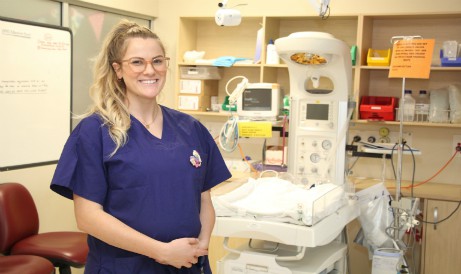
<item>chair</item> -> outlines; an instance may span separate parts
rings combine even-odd
[[[44,258],[32,255],[13,255],[9,256],[0,256],[0,274],[55,274],[55,268],[52,263],[48,260]]]
[[[71,274],[71,267],[79,268],[84,267],[88,253],[87,234],[80,232],[56,232],[38,233],[39,227],[39,222],[38,213],[33,198],[27,189],[22,185],[18,183],[2,183],[0,186],[0,249],[6,256],[17,255],[34,255],[48,259],[54,266],[59,268],[59,274]]]

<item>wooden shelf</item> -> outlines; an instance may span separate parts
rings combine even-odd
[[[407,126],[416,127],[426,127],[445,128],[461,128],[461,124],[440,123],[420,122],[404,122],[403,125],[407,127]],[[387,125],[396,126],[400,125],[400,122],[396,121],[374,121],[358,119],[356,120],[350,120],[352,125],[356,124],[383,125]]]
[[[210,59],[226,56],[253,58],[255,54],[257,30],[263,29],[263,39],[259,64],[236,64],[230,67],[223,68],[223,75],[219,83],[218,99],[221,103],[226,95],[225,87],[228,80],[237,75],[244,75],[252,82],[275,82],[281,85],[287,95],[290,89],[290,83],[286,64],[269,65],[265,63],[266,45],[270,39],[276,39],[299,31],[315,31],[326,32],[345,42],[349,46],[357,46],[356,66],[353,66],[353,81],[352,94],[348,95],[355,101],[359,103],[362,96],[386,96],[401,97],[402,81],[396,78],[388,78],[389,66],[366,66],[366,59],[368,48],[380,49],[393,47],[390,43],[392,37],[397,36],[418,34],[424,38],[435,40],[430,79],[407,79],[405,88],[415,90],[425,89],[429,91],[436,90],[451,83],[461,81],[461,67],[440,67],[439,51],[446,40],[456,40],[461,41],[461,13],[435,14],[378,14],[343,16],[330,16],[328,20],[321,20],[317,17],[311,16],[271,16],[249,17],[239,26],[231,28],[224,28],[216,26],[213,17],[180,17],[180,28],[177,54],[178,68],[185,66],[210,66],[210,64],[185,63],[180,61],[184,52],[192,50],[206,51],[204,59]],[[423,123],[413,122],[404,125],[415,127],[460,128],[461,125],[445,123]],[[354,116],[354,123],[368,125],[376,124],[377,122],[363,121],[359,119],[358,103]],[[224,113],[206,113],[191,112],[192,115],[209,116],[228,116]],[[398,125],[399,122],[378,122],[388,125]]]

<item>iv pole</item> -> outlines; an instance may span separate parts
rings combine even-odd
[[[396,178],[396,188],[395,201],[399,202],[401,197],[401,192],[402,164],[403,166],[402,160],[404,147],[403,134],[403,120],[405,109],[405,100],[401,100],[402,104],[403,105],[399,105],[399,129],[398,148],[397,153],[398,151],[397,171]],[[391,44],[393,45],[399,40],[405,40],[422,39],[422,36],[395,36],[391,38]],[[402,79],[402,83],[401,98],[404,98],[405,93],[406,79],[404,76]],[[394,237],[397,239],[399,231],[394,232]],[[396,219],[397,228],[398,226],[398,219]]]
[[[409,222],[411,227],[413,224],[413,216],[415,208],[417,203],[411,199],[410,204],[410,208],[405,208],[408,207],[408,203],[401,203],[402,166],[404,161],[402,161],[404,149],[405,144],[403,138],[403,129],[405,106],[405,100],[403,100],[405,95],[406,77],[402,77],[401,103],[402,103],[399,107],[399,135],[397,147],[398,147],[398,159],[397,163],[396,186],[395,200],[393,203],[393,207],[399,211],[403,209],[405,211],[409,211],[406,221]],[[398,250],[402,251],[400,246],[396,243],[400,238],[400,224],[401,222],[399,213],[394,216],[394,221],[395,229],[393,232],[393,239],[394,247]],[[391,44],[394,45],[399,40],[405,40],[422,39],[422,36],[395,36],[391,38]],[[403,259],[405,263],[406,265],[405,259]]]

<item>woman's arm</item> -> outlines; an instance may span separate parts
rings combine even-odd
[[[182,238],[166,243],[158,241],[133,229],[111,215],[105,212],[100,204],[96,203],[74,194],[74,207],[78,228],[83,231],[113,246],[129,251],[147,256],[163,264],[168,264],[178,268],[183,267],[190,267],[197,262],[197,257],[207,254],[198,247],[199,240],[193,238]]]
[[[200,217],[202,228],[199,237],[199,247],[207,251],[215,221],[215,213],[211,198],[210,192],[209,190],[201,193],[201,206]]]

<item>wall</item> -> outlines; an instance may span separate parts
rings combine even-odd
[[[86,6],[90,5],[95,7],[100,6],[111,9],[116,10],[121,10],[125,12],[129,12],[140,15],[148,17],[158,17],[158,4],[159,0],[132,0],[128,1],[124,0],[61,0],[62,2],[66,2],[72,4],[82,4]]]

